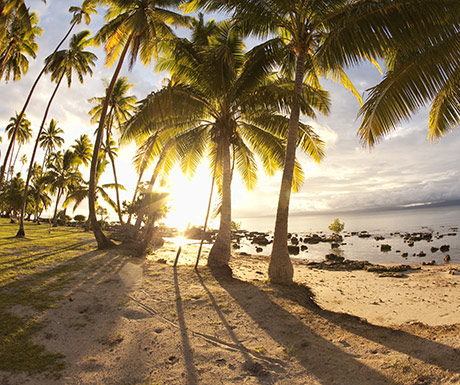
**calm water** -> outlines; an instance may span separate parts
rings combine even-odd
[[[334,251],[348,259],[365,260],[372,262],[413,263],[434,260],[438,263],[443,263],[444,255],[449,254],[453,263],[460,263],[460,234],[452,228],[460,228],[460,205],[440,208],[423,208],[406,210],[386,211],[363,213],[345,213],[338,215],[326,215],[290,216],[289,231],[301,237],[305,234],[312,233],[318,233],[331,234],[327,227],[337,216],[345,223],[344,238],[345,245]],[[235,218],[242,223],[242,228],[252,231],[272,231],[274,227],[274,217],[261,217],[257,218]],[[324,259],[325,255],[331,252],[330,243],[320,243],[316,245],[308,245],[308,250],[299,254],[298,258],[318,261]],[[431,242],[423,241],[415,242],[414,247],[409,247],[396,232],[404,233],[409,232],[433,232],[435,236],[444,236],[437,239],[434,236]],[[350,232],[361,231],[365,230],[372,234],[372,238],[364,239],[349,235]],[[255,247],[248,242],[243,242],[243,247],[239,250],[255,254]],[[432,253],[431,247],[438,247],[442,245],[450,245],[450,250],[444,254],[439,251]],[[393,249],[388,252],[380,252],[380,244],[389,244]],[[269,254],[271,250],[269,245],[259,254]],[[373,238],[377,235],[385,236],[385,240],[377,241]],[[426,253],[426,257],[413,256],[422,251]],[[403,252],[410,254],[407,258],[400,257]]]

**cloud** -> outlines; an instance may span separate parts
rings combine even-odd
[[[326,158],[318,165],[305,155],[297,154],[305,170],[305,183],[300,192],[291,196],[291,213],[320,210],[343,210],[407,204],[460,198],[460,173],[457,168],[460,163],[460,130],[455,131],[433,145],[426,139],[428,119],[426,110],[422,110],[408,122],[404,122],[391,134],[371,150],[362,147],[356,134],[360,124],[357,115],[360,107],[357,99],[341,86],[326,79],[322,86],[331,93],[331,110],[329,116],[319,116],[314,122],[303,117],[327,143]],[[10,117],[19,111],[36,76],[42,67],[43,59],[51,53],[68,28],[71,15],[67,12],[71,2],[54,0],[48,1],[46,5],[40,0],[30,0],[29,4],[33,10],[38,10],[44,33],[38,40],[39,46],[38,58],[31,62],[29,73],[19,82],[0,83],[2,99],[0,106],[0,134],[3,138],[0,148],[3,155],[7,146],[6,136],[2,132]],[[99,56],[93,77],[87,77],[81,86],[75,78],[71,90],[63,84],[48,116],[55,118],[65,131],[66,146],[70,146],[76,138],[86,132],[92,139],[95,126],[90,123],[88,112],[92,105],[87,100],[92,97],[103,95],[104,89],[102,79],[110,79],[114,69],[106,67],[103,47],[89,48]],[[258,185],[254,191],[247,193],[236,177],[233,186],[233,207],[235,217],[274,215],[277,206],[281,173],[269,178],[261,172]],[[154,73],[153,66],[144,67],[139,61],[131,72],[124,66],[121,73],[136,85],[131,90],[139,99],[143,99],[148,93],[161,87],[165,74]],[[49,80],[49,76],[45,76],[40,82],[27,113],[36,135],[45,108],[54,86]],[[365,94],[367,90],[382,79],[376,68],[368,63],[346,71],[360,94]],[[129,191],[133,189],[136,181],[136,175],[131,163],[135,149],[132,145],[122,149],[117,160],[121,181]],[[93,17],[93,23],[88,27],[84,25],[78,26],[74,32],[88,28],[94,32],[103,24],[103,12]],[[109,168],[102,178],[101,183],[113,182]],[[31,152],[32,145],[24,146],[24,153]],[[131,192],[123,193],[122,199],[131,198]]]

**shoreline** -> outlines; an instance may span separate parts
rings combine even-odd
[[[316,303],[326,310],[346,313],[364,319],[373,324],[384,326],[390,326],[415,323],[420,323],[432,326],[446,325],[460,323],[460,263],[430,266],[418,264],[408,264],[414,269],[402,272],[401,276],[381,276],[381,272],[376,272],[361,270],[347,270],[319,269],[291,257],[294,269],[294,281],[309,287],[315,296]],[[242,255],[234,251],[230,264],[235,278],[250,282],[259,280],[268,281],[267,273],[269,257],[264,255]],[[156,250],[148,259],[172,265],[177,251],[174,243],[168,242],[161,248]],[[197,245],[184,245],[178,262],[179,266],[191,266],[196,260]],[[200,266],[205,265],[209,248],[205,248],[200,259]],[[373,266],[383,265],[387,267],[402,266],[397,263],[380,263]]]

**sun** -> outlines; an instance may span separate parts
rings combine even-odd
[[[174,227],[181,231],[185,230],[189,226],[203,226],[206,214],[211,186],[212,177],[208,168],[204,166],[200,166],[193,178],[189,179],[183,175],[180,169],[176,168],[170,173],[165,190],[170,193],[170,201],[169,205],[171,209],[167,216],[163,221],[167,226]],[[216,196],[214,192],[213,201],[213,205],[216,200]]]

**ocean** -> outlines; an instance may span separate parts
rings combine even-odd
[[[451,263],[460,263],[460,236],[458,230],[460,226],[460,205],[435,208],[415,208],[384,211],[374,211],[354,213],[350,212],[337,214],[303,215],[292,215],[289,220],[289,231],[301,237],[307,234],[315,233],[320,234],[330,234],[328,227],[337,216],[345,223],[344,236],[344,244],[333,252],[343,256],[347,259],[362,260],[379,263],[385,262],[394,263],[419,263],[434,260],[439,264],[444,264],[443,259],[447,253],[451,258]],[[268,232],[272,233],[275,221],[275,217],[259,217],[255,218],[235,218],[236,222],[241,222],[241,227],[246,230]],[[325,255],[332,252],[330,244],[324,242],[314,245],[307,245],[309,249],[294,257],[314,261],[323,260]],[[429,241],[424,240],[415,242],[413,248],[403,241],[402,233],[433,233],[433,239]],[[243,240],[242,248],[237,250],[255,254],[255,246]],[[353,236],[349,233],[367,231],[373,236],[365,239]],[[439,251],[431,252],[432,247],[438,248],[443,245],[448,245],[450,249],[443,253]],[[391,250],[386,252],[379,251],[382,244],[391,245]],[[269,244],[260,254],[265,255],[271,253],[271,248]],[[375,240],[374,236],[382,236],[384,240]],[[417,256],[421,252],[426,253],[423,257]],[[403,253],[409,254],[406,258],[401,257]]]

